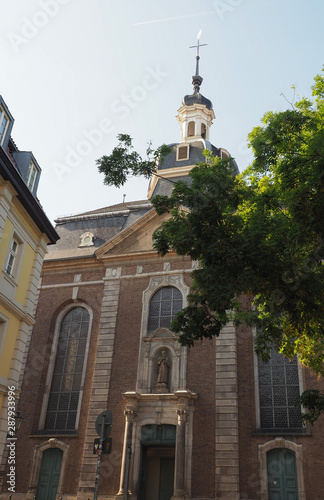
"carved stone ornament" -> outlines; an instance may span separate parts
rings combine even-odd
[[[94,240],[95,238],[92,232],[86,232],[82,234],[80,238],[80,242],[79,247],[83,247],[92,246],[94,245]]]

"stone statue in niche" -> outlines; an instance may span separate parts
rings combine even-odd
[[[159,357],[157,365],[158,365],[158,378],[157,382],[160,383],[166,383],[168,382],[169,364],[166,356],[166,352],[167,351],[163,350],[161,356]]]
[[[165,350],[163,350],[157,361],[157,369],[158,373],[157,382],[155,386],[155,392],[158,393],[165,393],[169,392],[168,383],[169,374],[170,366],[167,358],[167,354]]]

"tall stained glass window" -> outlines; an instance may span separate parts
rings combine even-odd
[[[164,327],[168,328],[173,320],[177,312],[179,312],[182,308],[182,294],[176,287],[168,286],[158,290],[152,297],[150,301],[148,324],[148,332],[152,332],[160,327]]]
[[[291,429],[302,428],[301,411],[300,407],[296,406],[300,393],[298,371],[298,363],[296,357],[290,360],[281,354],[272,349],[270,361],[267,364],[258,359],[259,390],[260,410],[260,425],[261,429]]]
[[[75,429],[76,420],[81,386],[83,371],[85,368],[84,363],[89,327],[89,313],[84,307],[76,307],[67,312],[63,319],[61,324],[56,356],[45,423],[45,430],[58,431],[70,431]]]

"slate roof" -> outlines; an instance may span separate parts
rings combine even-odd
[[[190,95],[185,95],[182,101],[182,105],[185,105],[190,106],[194,104],[200,104],[205,105],[209,110],[213,109],[213,106],[211,101],[198,92]]]
[[[167,169],[176,167],[180,167],[196,165],[197,163],[204,162],[205,158],[203,154],[203,149],[210,149],[215,156],[219,156],[219,149],[214,146],[207,140],[202,139],[194,142],[189,143],[189,159],[187,160],[176,161],[176,154],[178,145],[187,145],[188,143],[176,143],[168,145],[173,149],[164,159],[163,163],[159,166],[159,170]]]
[[[146,205],[150,202],[146,199],[147,200],[140,200],[138,201],[121,203],[89,211],[79,214],[76,216],[93,215],[103,213],[114,212],[125,209],[125,207],[136,207],[136,208],[142,205]],[[54,222],[58,223],[61,219],[65,219],[65,217],[61,217],[63,218],[59,218]]]
[[[171,152],[164,158],[163,163],[159,165],[159,170],[161,170],[179,167],[194,166],[199,163],[207,161],[206,160],[203,154],[204,149],[209,149],[213,154],[215,156],[220,156],[220,150],[214,146],[208,141],[202,138],[199,140],[189,143],[189,157],[188,160],[183,160],[177,161],[177,145],[187,145],[188,143],[178,143],[170,144]],[[190,185],[192,180],[187,176],[180,175],[175,178],[172,178],[168,180],[160,179],[159,178],[152,195],[152,198],[157,195],[170,195],[172,188],[172,182],[175,182],[179,180],[185,180]]]
[[[48,253],[44,260],[52,260],[92,256],[95,250],[110,240],[117,234],[131,225],[153,208],[147,199],[133,202],[123,203],[71,216],[63,217],[56,220],[56,230],[60,238],[56,245],[52,247],[48,247]],[[80,247],[81,237],[85,232],[89,232],[94,235],[93,246],[88,246]]]
[[[9,181],[10,183],[16,191],[17,198],[24,207],[41,232],[43,232],[47,237],[51,245],[55,244],[58,238],[58,235],[42,208],[36,197],[32,194],[27,185],[20,172],[12,160],[12,157],[10,156],[0,146],[0,174],[5,181]]]

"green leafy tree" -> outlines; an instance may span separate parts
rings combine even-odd
[[[128,176],[143,176],[148,179],[157,171],[158,161],[163,161],[163,158],[170,152],[170,148],[164,144],[157,149],[153,150],[150,143],[146,150],[147,157],[144,160],[134,149],[131,137],[126,134],[119,134],[117,137],[119,142],[112,152],[109,156],[105,155],[96,161],[99,172],[104,174],[104,184],[108,185],[112,185],[119,188],[127,181]]]
[[[298,355],[301,362],[319,374],[324,375],[324,264],[324,78],[323,73],[314,79],[313,100],[302,99],[285,112],[269,112],[263,118],[261,124],[249,134],[249,142],[254,154],[253,164],[242,174],[234,177],[232,160],[216,158],[205,150],[206,161],[190,171],[190,185],[182,180],[176,183],[170,197],[156,196],[152,201],[158,214],[170,213],[170,217],[154,235],[154,247],[163,255],[172,251],[199,261],[201,266],[192,273],[193,282],[188,299],[188,306],[179,313],[170,327],[180,335],[180,343],[191,347],[199,339],[218,336],[223,326],[229,321],[254,327],[257,333],[255,347],[257,353],[266,362],[272,346],[288,357]],[[155,155],[148,169],[146,163],[143,172],[138,168],[142,165],[136,155],[129,160],[122,150],[120,160],[109,163],[112,157],[104,157],[106,161],[98,160],[100,171],[105,172],[105,183],[119,185],[120,176],[131,172],[148,176],[156,172],[158,156],[166,152],[164,145]],[[251,297],[251,307],[243,307],[239,297],[243,294]],[[316,397],[311,394],[313,409]]]
[[[307,410],[302,416],[303,420],[308,422],[313,425],[320,415],[324,413],[324,395],[318,390],[313,389],[311,390],[305,390],[300,397],[299,404],[303,406]]]

